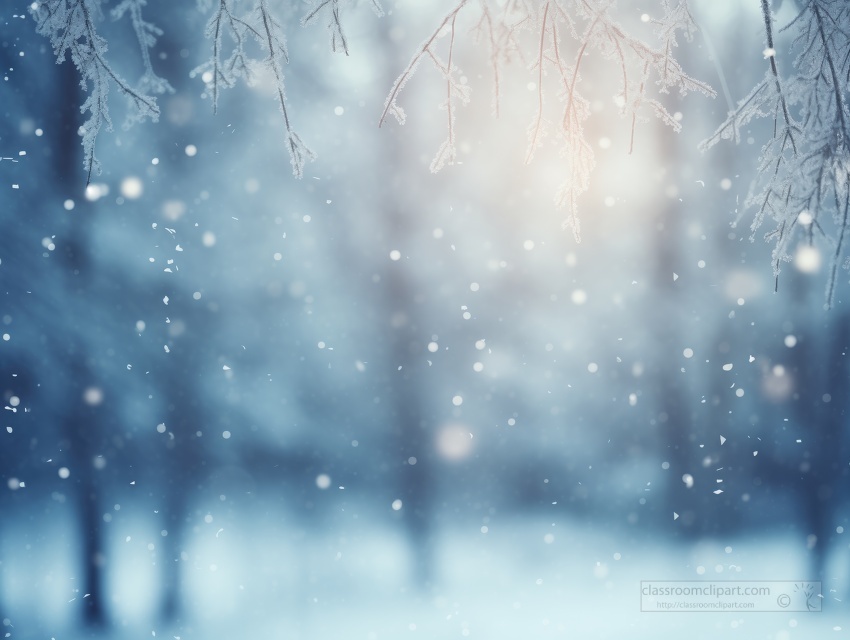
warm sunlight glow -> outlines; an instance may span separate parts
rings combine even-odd
[[[809,274],[815,273],[819,271],[822,263],[822,257],[821,253],[816,247],[809,245],[801,245],[798,249],[794,257],[794,265],[801,272]]]

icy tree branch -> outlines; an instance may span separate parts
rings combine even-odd
[[[48,0],[31,5],[31,12],[37,23],[37,32],[50,40],[58,64],[70,57],[80,76],[80,85],[89,94],[81,107],[81,112],[90,114],[81,128],[87,186],[93,174],[99,174],[102,169],[95,153],[96,140],[101,128],[112,129],[108,100],[109,85],[113,84],[128,98],[131,110],[130,120],[158,119],[159,111],[155,98],[147,94],[143,86],[136,90],[113,70],[106,58],[108,49],[106,40],[97,33],[95,23],[101,16],[101,0]],[[150,25],[151,31],[143,31],[147,37],[156,32],[156,28]],[[147,51],[148,44],[142,48]]]
[[[155,25],[144,20],[142,10],[147,4],[147,0],[123,0],[111,12],[112,18],[119,21],[125,14],[129,14],[131,23],[140,47],[143,66],[143,74],[138,84],[138,92],[146,94],[157,94],[174,93],[174,89],[167,81],[156,74],[153,68],[150,57],[150,49],[155,46],[157,38],[163,34],[162,30]]]
[[[766,75],[701,148],[708,148],[721,139],[739,139],[739,129],[755,118],[773,118],[773,136],[765,143],[746,205],[755,211],[751,228],[754,235],[768,217],[774,220],[775,228],[764,237],[774,244],[772,261],[777,283],[782,263],[790,261],[800,244],[814,244],[816,236],[826,246],[832,260],[826,286],[826,306],[832,306],[840,262],[846,253],[848,186],[850,179],[850,137],[847,95],[850,70],[850,5],[839,0],[807,0],[796,16],[782,31],[792,33],[793,74],[782,76],[774,41],[773,20],[769,0],[761,0],[766,48],[764,54],[769,63]]]
[[[611,0],[541,0],[537,3],[515,0],[500,3],[493,0],[481,0],[477,3],[461,0],[449,11],[431,34],[419,47],[391,88],[379,120],[380,127],[391,114],[402,125],[406,115],[397,100],[424,57],[430,59],[449,85],[448,99],[442,106],[448,110],[448,135],[431,167],[433,172],[454,161],[456,129],[452,96],[457,95],[465,104],[470,88],[455,81],[457,71],[451,63],[456,45],[457,23],[460,13],[468,7],[478,6],[479,17],[473,30],[477,41],[486,40],[494,88],[493,111],[498,117],[500,94],[502,90],[502,67],[525,50],[533,55],[532,69],[536,91],[536,107],[528,133],[528,146],[524,160],[529,164],[548,134],[547,103],[547,72],[551,69],[562,110],[554,133],[562,143],[561,154],[567,162],[565,179],[558,189],[555,199],[557,205],[568,210],[565,225],[570,227],[579,241],[578,199],[589,187],[591,174],[595,164],[592,148],[585,138],[584,125],[590,114],[589,103],[580,91],[581,68],[591,51],[615,63],[623,80],[619,97],[622,113],[631,120],[631,149],[634,139],[634,126],[642,110],[651,113],[678,132],[680,123],[669,113],[660,100],[650,95],[652,76],[659,94],[676,87],[681,94],[697,91],[713,97],[714,92],[708,85],[689,76],[674,57],[677,32],[684,32],[689,39],[695,28],[684,1],[661,0],[663,17],[656,21],[656,32],[660,45],[656,46],[633,37],[615,20]],[[437,53],[438,39],[448,34],[449,64],[443,65]],[[575,44],[572,64],[565,63],[565,47],[560,33],[568,33]],[[533,33],[527,45],[521,32]]]

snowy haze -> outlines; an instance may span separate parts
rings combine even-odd
[[[349,56],[329,49],[340,42],[331,12],[301,29],[301,3],[256,2],[276,14],[290,62],[277,44],[272,59],[251,39],[253,84],[228,76],[213,108],[209,74],[213,42],[203,36],[211,13],[190,3],[128,2],[122,19],[97,22],[114,72],[156,94],[156,124],[111,83],[108,96],[114,131],[78,130],[95,112],[79,113],[85,98],[71,59],[58,66],[26,3],[10,0],[0,12],[0,394],[0,623],[9,638],[486,638],[766,638],[785,640],[844,635],[850,626],[844,603],[850,589],[847,502],[847,274],[839,268],[830,312],[823,303],[834,247],[794,237],[775,292],[771,246],[749,230],[753,212],[744,205],[770,119],[748,122],[739,141],[696,150],[766,72],[762,17],[756,8],[692,2],[693,14],[709,39],[678,37],[677,59],[690,77],[714,87],[718,96],[650,90],[671,120],[666,124],[647,107],[622,116],[618,67],[593,48],[578,83],[588,110],[580,130],[595,159],[587,191],[576,196],[580,243],[554,200],[575,157],[559,153],[570,130],[560,131],[559,75],[519,56],[502,68],[499,119],[493,119],[492,72],[487,45],[469,33],[481,16],[472,4],[458,14],[452,63],[462,70],[453,109],[454,163],[433,175],[429,169],[447,134],[446,80],[426,57],[398,96],[407,124],[377,123],[395,81],[452,8],[450,3],[385,2],[381,18],[365,2],[340,4]],[[823,581],[823,612],[712,613],[640,612],[641,580]],[[661,2],[638,10],[623,2],[618,14],[624,29],[649,40]],[[138,8],[159,27],[147,69],[128,12]],[[543,77],[545,136],[525,165]],[[577,46],[561,23],[564,56],[572,63]],[[433,40],[444,61],[451,32]]]

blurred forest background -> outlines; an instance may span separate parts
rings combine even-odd
[[[26,2],[6,0],[0,12],[0,394],[0,618],[6,637],[166,637],[398,638],[415,631],[430,638],[681,637],[807,638],[847,621],[841,603],[850,588],[848,542],[847,350],[850,342],[847,275],[841,270],[832,311],[823,311],[827,260],[810,247],[783,269],[775,295],[769,245],[750,237],[748,212],[735,227],[769,121],[754,122],[738,144],[696,151],[724,118],[732,103],[765,74],[763,22],[757,2],[693,2],[701,32],[677,54],[687,71],[719,90],[717,98],[668,96],[667,108],[682,115],[679,135],[657,121],[639,122],[629,156],[630,123],[618,115],[611,67],[591,56],[582,84],[595,117],[585,128],[598,160],[590,190],[579,200],[583,242],[576,244],[551,199],[565,163],[547,140],[531,165],[522,164],[537,92],[522,60],[506,70],[501,118],[491,119],[488,55],[465,34],[454,53],[474,92],[471,105],[456,110],[458,163],[435,175],[427,169],[445,133],[444,81],[424,66],[404,89],[408,125],[376,127],[388,90],[419,44],[445,16],[443,3],[388,2],[380,20],[364,4],[347,6],[349,56],[333,54],[321,27],[298,28],[301,6],[282,12],[292,60],[285,72],[292,118],[305,141],[319,156],[294,180],[273,95],[263,82],[222,92],[215,116],[194,70],[209,54],[204,15],[191,3],[150,2],[148,18],[163,28],[151,59],[176,92],[160,97],[161,121],[121,129],[123,99],[110,96],[116,129],[96,141],[104,171],[87,186],[78,131],[83,93],[71,63],[57,65],[48,41],[36,34]],[[639,580],[706,579],[824,580],[824,614],[699,614],[655,616],[638,612]],[[130,79],[142,72],[130,26],[106,19],[101,26],[113,65]],[[654,9],[622,2],[624,21]]]

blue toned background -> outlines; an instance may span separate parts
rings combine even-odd
[[[522,162],[537,94],[522,60],[507,69],[501,118],[490,119],[489,63],[468,37],[456,61],[468,74],[474,101],[457,112],[458,163],[433,176],[428,166],[445,133],[444,82],[424,64],[402,94],[409,124],[376,126],[389,87],[446,7],[400,0],[379,20],[364,6],[348,7],[350,57],[330,53],[321,27],[298,28],[298,7],[283,12],[291,56],[286,78],[292,122],[319,158],[294,180],[268,78],[223,92],[215,115],[194,70],[209,54],[204,15],[191,3],[149,2],[149,18],[163,28],[152,64],[177,90],[160,98],[161,121],[122,129],[124,99],[110,94],[115,131],[99,135],[96,150],[105,170],[86,188],[79,134],[83,94],[71,63],[58,64],[21,1],[6,0],[0,14],[0,394],[0,622],[10,638],[240,637],[393,639],[417,635],[428,638],[810,638],[848,625],[847,438],[848,277],[841,271],[833,310],[822,310],[828,258],[809,248],[783,269],[775,295],[769,244],[750,242],[749,213],[734,227],[769,122],[753,123],[739,144],[696,151],[726,115],[726,98],[669,97],[667,108],[683,115],[678,136],[657,121],[637,123],[634,154],[628,155],[630,127],[611,98],[617,82],[611,68],[591,58],[583,81],[594,114],[585,131],[598,159],[590,191],[579,199],[583,242],[576,243],[551,201],[565,163],[548,141],[528,166]],[[822,614],[641,614],[640,580],[727,580],[823,580],[825,602]],[[692,74],[719,88],[722,69],[733,97],[743,96],[765,71],[759,9],[729,2],[693,4],[716,55],[699,34],[679,55]],[[102,24],[112,62],[129,79],[141,73],[136,44],[126,23]]]

